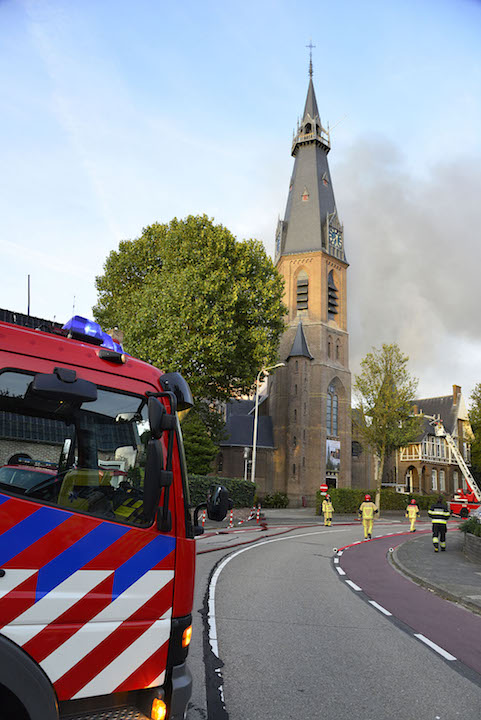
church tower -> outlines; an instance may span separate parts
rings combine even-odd
[[[351,383],[347,323],[347,264],[344,245],[344,230],[337,211],[328,161],[330,146],[329,131],[322,126],[314,89],[311,57],[309,69],[309,83],[304,112],[293,138],[291,155],[295,158],[284,219],[278,222],[275,244],[275,263],[285,282],[285,303],[288,309],[286,330],[280,343],[280,360],[286,363],[269,378],[269,413],[272,417],[274,432],[274,469],[271,487],[266,487],[267,492],[287,492],[292,506],[312,502],[320,484],[327,482],[330,486],[349,487],[351,482]]]

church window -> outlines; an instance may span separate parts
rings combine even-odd
[[[307,431],[303,430],[303,441],[307,440],[306,439],[306,432]]]
[[[335,319],[335,317],[338,313],[338,305],[339,307],[338,298],[338,290],[333,277],[333,271],[331,270],[328,276],[328,319]]]
[[[333,383],[331,383],[328,388],[327,397],[326,420],[326,427],[328,436],[338,437],[338,396]]]
[[[331,349],[332,341],[331,343],[331,338],[330,336],[328,337],[327,350],[328,358],[332,357],[331,356]]]
[[[336,360],[340,360],[340,343],[338,340],[336,343]]]
[[[297,411],[298,410],[294,409],[294,420],[296,423],[297,419]]]
[[[305,467],[305,457],[303,457],[302,462],[302,466]]]
[[[304,127],[304,132],[307,134],[311,133],[312,128],[311,123],[306,123]]]
[[[293,446],[296,447],[297,445],[297,439],[295,435],[293,438]]]
[[[308,284],[309,286],[308,275],[302,270],[297,277],[297,285],[296,304],[297,310],[308,310]]]
[[[295,364],[295,370],[297,373],[298,369],[298,362],[296,359]]]
[[[296,383],[295,386],[295,395],[297,395],[297,389],[298,391],[297,385]]]
[[[296,473],[296,466],[297,465],[293,464],[293,473],[294,477]]]

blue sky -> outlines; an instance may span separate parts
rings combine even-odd
[[[304,6],[291,1],[251,2],[185,2],[100,0],[0,0],[0,76],[3,110],[0,116],[1,191],[0,196],[0,255],[3,267],[0,306],[26,312],[28,273],[31,277],[31,314],[65,321],[74,312],[89,316],[96,297],[94,282],[108,253],[123,239],[138,236],[146,224],[204,212],[242,237],[259,237],[271,254],[278,214],[283,215],[292,163],[290,148],[293,127],[303,108],[307,86],[308,51],[305,47],[312,37],[315,87],[322,121],[332,126],[330,164],[339,213],[344,222],[349,268],[351,369],[357,373],[360,358],[374,345],[395,340],[409,356],[422,394],[448,394],[453,383],[461,384],[466,393],[481,379],[481,332],[478,326],[481,206],[481,3],[473,0],[319,1]]]

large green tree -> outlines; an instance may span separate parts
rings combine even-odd
[[[357,394],[361,436],[374,452],[375,464],[376,503],[379,507],[383,472],[385,460],[391,452],[406,445],[416,439],[420,431],[421,423],[419,417],[413,416],[413,403],[417,389],[417,380],[410,375],[407,369],[408,357],[403,354],[397,344],[383,344],[380,349],[373,348],[361,362],[361,373],[355,377],[354,389]]]
[[[181,425],[185,451],[188,472],[192,474],[207,475],[213,470],[213,462],[219,450],[218,446],[213,440],[206,425],[198,411],[194,408],[187,413],[182,419]]]
[[[121,242],[118,250],[111,251],[104,265],[104,273],[96,279],[98,302],[94,310],[95,317],[104,328],[119,327],[124,333],[124,346],[128,352],[167,371],[180,371],[189,382],[195,398],[213,401],[220,400],[249,391],[258,370],[264,365],[276,362],[279,338],[284,328],[283,281],[261,243],[255,240],[237,241],[230,231],[204,215],[172,220],[169,224],[154,224],[145,228],[139,238]]]
[[[471,462],[477,478],[481,478],[481,383],[477,383],[470,397],[469,419],[474,436],[471,446]]]

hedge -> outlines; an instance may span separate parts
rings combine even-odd
[[[228,478],[217,476],[189,475],[189,485],[191,506],[193,507],[205,501],[210,487],[214,484],[220,484],[226,487],[229,492],[229,496],[233,501],[234,507],[239,508],[252,507],[254,503],[255,486],[252,482],[242,479]]]
[[[366,494],[370,494],[373,501],[375,500],[375,490],[370,489],[368,490],[349,488],[330,488],[329,492],[334,509],[336,513],[352,513],[357,514],[360,505],[364,500]],[[435,501],[437,496],[433,495],[427,496],[426,495],[406,494],[399,493],[383,488],[381,492],[381,510],[397,510],[401,511],[405,510],[411,499],[415,499],[420,510],[427,510]],[[317,490],[316,497],[316,513],[319,514],[324,496]]]
[[[476,517],[471,517],[466,520],[459,526],[459,530],[465,533],[469,533],[481,538],[481,524]]]
[[[287,494],[278,492],[274,494],[266,494],[261,502],[262,507],[269,508],[288,508],[289,500]]]

